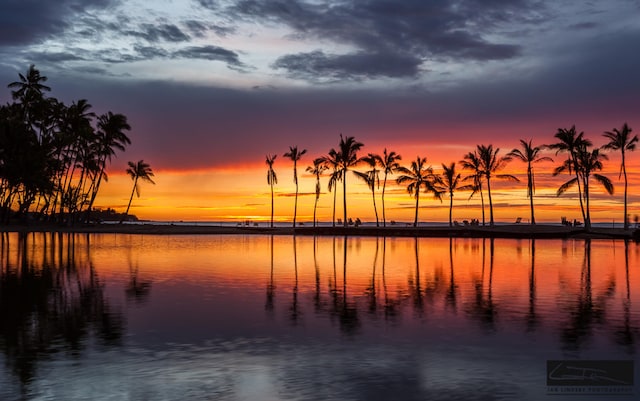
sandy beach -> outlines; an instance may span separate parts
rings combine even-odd
[[[638,229],[606,228],[596,227],[587,232],[584,228],[544,224],[533,225],[525,224],[517,224],[489,226],[438,226],[422,227],[400,226],[374,227],[370,226],[350,227],[315,227],[303,226],[295,228],[289,227],[245,226],[227,226],[205,225],[139,223],[141,224],[101,224],[68,226],[46,225],[10,225],[0,227],[0,232],[22,232],[103,233],[132,234],[165,235],[288,235],[357,236],[414,237],[523,238],[556,239],[568,238],[639,239]]]

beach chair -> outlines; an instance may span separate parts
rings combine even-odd
[[[522,217],[517,217],[515,223],[516,224],[520,224],[522,220]]]

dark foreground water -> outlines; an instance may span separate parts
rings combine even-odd
[[[369,238],[262,236],[137,236],[133,235],[3,234],[0,257],[0,400],[565,400],[633,399],[640,394],[638,354],[640,337],[640,245],[620,241]]]

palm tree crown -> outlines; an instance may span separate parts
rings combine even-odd
[[[354,137],[348,137],[344,138],[341,133],[338,151],[332,149],[329,153],[337,155],[337,170],[340,171],[340,177],[343,183],[343,221],[344,227],[347,227],[347,213],[346,190],[346,174],[349,169],[356,165],[359,161],[357,154],[364,144],[356,141]]]
[[[441,194],[434,186],[434,177],[432,168],[426,165],[427,159],[417,156],[415,160],[411,162],[410,169],[403,166],[399,167],[397,170],[400,175],[396,180],[398,184],[407,186],[407,192],[416,198],[415,215],[413,224],[416,228],[418,219],[419,200],[420,190],[424,187],[425,192],[433,192],[435,199],[441,199]]]
[[[307,166],[306,171],[312,174],[316,177],[314,210],[313,221],[314,228],[316,225],[316,211],[318,202],[321,192],[320,177],[324,171],[326,171],[329,167],[325,163],[324,158],[316,158],[313,162],[313,166]]]
[[[143,161],[144,160],[140,160],[136,163],[129,161],[128,163],[128,167],[125,172],[132,178],[133,182],[133,187],[129,202],[121,223],[126,215],[128,215],[134,192],[135,192],[138,197],[140,196],[140,192],[139,185],[138,181],[140,180],[155,184],[151,177],[155,176],[149,164]]]
[[[367,185],[371,191],[372,195],[375,216],[376,218],[376,226],[379,227],[379,222],[377,209],[375,199],[375,191],[376,185],[379,189],[380,178],[379,177],[380,170],[378,168],[379,159],[381,159],[379,155],[370,153],[366,156],[361,159],[361,163],[362,162],[369,166],[371,169],[365,172],[355,171],[356,176],[363,180]]]
[[[477,145],[477,152],[480,159],[483,174],[487,184],[487,191],[489,199],[490,211],[490,225],[493,226],[494,224],[493,208],[491,192],[491,178],[494,177],[499,179],[503,179],[515,181],[520,181],[517,177],[507,174],[494,174],[498,171],[505,167],[505,165],[512,159],[508,156],[499,157],[498,154],[501,149],[497,148],[494,149],[492,145]]]
[[[457,190],[464,190],[473,189],[473,185],[461,185],[463,180],[461,174],[455,170],[456,162],[452,162],[448,165],[442,164],[443,171],[439,176],[435,176],[434,188],[440,193],[448,193],[450,198],[449,217],[449,226],[453,226],[452,213],[454,192]]]
[[[378,156],[378,162],[384,173],[382,193],[381,199],[382,201],[382,206],[383,226],[386,227],[385,195],[387,179],[389,174],[394,174],[401,165],[397,162],[401,160],[401,156],[394,151],[388,152],[386,148],[385,148],[382,156]]]

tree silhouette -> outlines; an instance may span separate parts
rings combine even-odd
[[[625,122],[619,131],[616,127],[610,132],[608,131],[603,134],[610,141],[602,147],[605,149],[614,150],[619,150],[621,153],[621,161],[619,178],[624,175],[624,229],[629,230],[629,221],[627,209],[628,199],[627,201],[628,186],[627,173],[626,169],[625,156],[626,151],[633,151],[636,149],[636,145],[638,141],[638,137],[635,134],[632,138],[631,135],[632,129]]]
[[[460,165],[466,170],[470,170],[472,174],[463,178],[464,181],[472,180],[472,192],[469,199],[479,192],[481,199],[482,221],[482,225],[485,226],[485,209],[483,192],[482,181],[484,175],[482,163],[477,151],[467,153],[461,161],[459,161]]]
[[[357,153],[364,144],[356,141],[354,137],[348,137],[344,138],[341,133],[338,151],[336,152],[333,148],[330,152],[330,155],[333,151],[337,156],[338,164],[338,170],[342,179],[343,187],[343,221],[344,227],[347,227],[347,212],[346,189],[346,179],[347,171],[354,166],[360,161],[357,157]]]
[[[513,175],[503,174],[494,174],[498,171],[502,169],[511,158],[507,156],[502,157],[498,157],[499,148],[494,149],[492,145],[477,145],[477,151],[481,164],[483,173],[487,183],[487,191],[489,200],[490,212],[490,225],[493,227],[494,223],[493,206],[491,192],[491,178],[504,179],[516,181],[520,180]]]
[[[584,132],[577,133],[575,126],[575,125],[568,129],[563,128],[559,128],[554,137],[560,141],[553,144],[547,145],[548,148],[556,150],[556,156],[560,153],[567,153],[567,158],[563,164],[554,171],[553,175],[556,176],[562,171],[566,171],[570,174],[575,175],[579,198],[580,207],[583,220],[586,220],[586,214],[583,200],[582,185],[579,175],[579,170],[576,166],[577,160],[577,154],[579,149],[588,147],[592,145],[591,141],[584,138]]]
[[[379,158],[378,162],[382,169],[384,173],[382,193],[381,197],[382,203],[382,208],[383,226],[386,227],[385,193],[387,180],[389,174],[394,174],[401,165],[397,162],[402,159],[400,155],[393,151],[388,152],[385,147],[382,157],[378,156]]]
[[[149,164],[144,162],[143,160],[140,160],[136,163],[129,161],[128,166],[126,173],[130,176],[133,181],[133,186],[132,191],[127,208],[123,216],[119,222],[122,223],[124,219],[128,214],[133,197],[134,191],[139,198],[140,195],[140,191],[138,183],[139,180],[145,181],[150,183],[155,184],[151,177],[155,176]]]
[[[452,214],[454,192],[457,190],[466,190],[473,189],[473,185],[461,185],[463,180],[460,173],[456,172],[455,167],[455,162],[451,162],[448,166],[442,163],[443,172],[438,176],[435,176],[434,187],[438,193],[448,193],[450,198],[449,213],[449,226],[453,227]]]
[[[380,178],[379,177],[380,170],[377,168],[380,156],[370,153],[360,160],[371,168],[371,169],[365,172],[355,171],[356,176],[363,180],[367,185],[371,191],[376,221],[376,226],[379,227],[379,221],[376,203],[375,198],[375,189],[377,185],[379,187]]]
[[[420,191],[424,187],[425,192],[433,192],[435,199],[441,199],[441,194],[434,186],[434,176],[432,168],[426,166],[426,158],[422,158],[418,155],[416,159],[411,162],[410,169],[402,166],[397,169],[398,173],[402,174],[395,180],[398,184],[407,186],[407,192],[415,197],[416,201],[414,222],[412,226],[417,227],[418,218],[419,200]]]
[[[297,161],[299,161],[302,155],[303,155],[308,151],[305,149],[299,151],[296,145],[292,147],[289,147],[290,151],[284,154],[283,157],[287,157],[293,161],[293,179],[296,187],[294,209],[293,224],[294,229],[296,225],[297,207],[298,189],[297,166]]]
[[[274,226],[273,222],[274,218],[274,185],[277,184],[277,176],[273,168],[273,165],[278,155],[267,155],[265,162],[268,166],[267,177],[267,182],[270,186],[271,192],[271,214],[270,227]]]
[[[317,223],[316,214],[317,206],[320,195],[321,194],[320,177],[324,171],[325,171],[329,168],[324,164],[323,158],[316,158],[313,163],[313,166],[307,166],[306,171],[312,174],[316,177],[315,193],[315,197],[313,217],[313,226],[316,227],[316,221]]]
[[[515,158],[527,163],[527,195],[530,200],[531,224],[535,225],[534,205],[533,196],[535,192],[535,184],[533,168],[532,164],[544,161],[554,161],[549,157],[539,155],[542,147],[532,145],[532,139],[527,142],[521,139],[520,141],[521,149],[514,148],[507,156]]]
[[[339,154],[335,149],[331,149],[326,156],[323,156],[320,158],[325,166],[332,171],[329,178],[328,185],[328,191],[333,193],[333,201],[332,222],[332,226],[335,227],[336,217],[335,219],[337,191],[335,190],[337,182],[342,181],[342,172],[339,168]]]
[[[607,177],[594,172],[603,169],[602,160],[608,159],[605,154],[600,153],[600,149],[594,149],[590,150],[584,143],[575,153],[575,162],[573,167],[577,173],[577,177],[573,178],[561,185],[557,191],[557,196],[561,195],[569,189],[582,181],[583,195],[585,203],[585,229],[589,230],[591,228],[590,205],[590,178],[592,177],[603,186],[607,193],[613,194],[614,189],[612,183]],[[553,175],[561,173],[565,168],[569,168],[566,164],[557,168]]]

